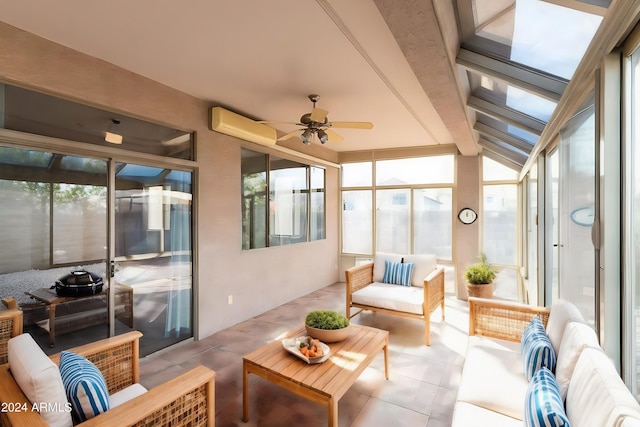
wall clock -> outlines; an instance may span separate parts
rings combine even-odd
[[[477,214],[473,209],[469,208],[464,208],[462,209],[461,209],[458,215],[458,219],[464,224],[472,224],[476,220],[478,215]]]
[[[592,205],[584,207],[573,210],[570,215],[571,220],[575,223],[582,226],[589,227],[593,225],[594,221],[594,206]]]

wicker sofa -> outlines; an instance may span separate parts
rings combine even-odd
[[[108,389],[110,400],[120,393],[118,405],[80,424],[84,426],[122,426],[145,425],[197,426],[213,426],[215,414],[214,407],[214,390],[215,372],[203,366],[199,366],[179,376],[148,391],[139,385],[138,354],[140,332],[134,331],[68,350],[93,362],[103,375]],[[0,423],[3,427],[14,426],[46,426],[50,423],[44,418],[45,414],[35,411],[34,406],[42,405],[44,402],[30,402],[12,374],[11,368],[8,363],[0,366],[0,402],[5,410],[0,413]],[[60,354],[49,357],[55,364],[59,364]],[[47,409],[57,412],[63,412],[52,404]]]
[[[444,267],[437,267],[435,255],[406,255],[387,253],[377,253],[374,258],[374,262],[356,266],[346,270],[346,309],[347,317],[351,318],[364,310],[374,311],[423,320],[425,325],[425,345],[431,345],[431,331],[430,316],[437,308],[441,308],[442,321],[445,317],[444,288]],[[414,267],[411,279],[411,286],[400,286],[383,282],[385,260],[397,263],[413,263]],[[353,308],[359,309],[356,313],[350,314]]]
[[[453,415],[452,426],[459,427],[478,425],[522,426],[527,425],[525,419],[541,407],[545,409],[549,407],[532,405],[535,381],[530,383],[526,377],[521,355],[521,339],[523,332],[533,317],[540,314],[548,338],[557,356],[554,375],[560,395],[559,403],[572,427],[640,426],[640,406],[623,382],[611,361],[600,347],[594,330],[584,320],[578,309],[568,301],[559,301],[550,308],[536,307],[489,299],[469,298],[469,341]]]

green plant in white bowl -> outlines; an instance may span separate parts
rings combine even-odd
[[[346,338],[350,335],[349,324],[349,319],[345,316],[333,310],[315,310],[308,313],[305,319],[305,325],[308,335],[321,341],[326,342],[337,342]]]

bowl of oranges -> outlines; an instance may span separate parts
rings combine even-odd
[[[301,337],[283,340],[282,343],[284,348],[291,353],[310,364],[321,363],[328,359],[330,352],[330,348],[324,343],[316,339],[306,336],[305,337]]]

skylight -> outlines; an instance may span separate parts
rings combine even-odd
[[[520,0],[504,2],[493,0],[474,0],[474,9],[476,13],[476,34],[481,37],[509,47],[507,59],[570,80],[600,24],[602,17],[539,0]],[[498,4],[504,7],[499,9]]]

